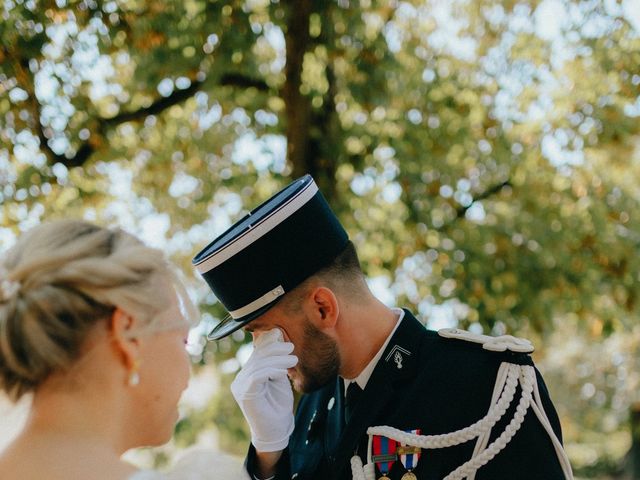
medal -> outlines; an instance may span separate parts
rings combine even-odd
[[[421,453],[421,449],[418,447],[401,443],[397,448],[397,454],[402,464],[408,472],[402,476],[401,480],[417,480],[416,475],[411,471],[417,466]],[[407,433],[418,435],[420,435],[420,428],[415,430],[408,430]]]
[[[390,480],[387,475],[393,464],[398,458],[396,452],[397,442],[386,437],[374,435],[372,449],[373,451],[372,460],[375,464],[382,475],[378,480]]]

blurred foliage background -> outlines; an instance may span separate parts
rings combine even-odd
[[[312,173],[356,243],[373,289],[388,303],[410,307],[432,328],[456,325],[479,332],[528,336],[538,345],[536,356],[561,416],[567,449],[579,478],[640,478],[639,443],[633,443],[631,419],[640,417],[640,327],[636,321],[640,308],[639,228],[640,214],[640,3],[636,0],[436,0],[426,1],[366,0],[248,0],[244,1],[168,0],[157,2],[133,0],[3,0],[0,15],[0,249],[7,248],[21,232],[43,220],[71,216],[122,226],[166,251],[183,267],[202,307],[203,325],[193,333],[191,349],[202,387],[188,403],[171,448],[186,446],[216,430],[221,448],[242,455],[248,433],[226,387],[249,350],[242,332],[217,343],[205,343],[201,335],[225,313],[191,270],[190,258],[249,209],[301,174]],[[157,465],[172,454],[169,447],[151,452]]]

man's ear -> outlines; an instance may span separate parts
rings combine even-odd
[[[338,300],[333,291],[325,287],[315,287],[308,295],[303,304],[303,308],[308,318],[320,329],[334,327],[337,321],[340,311]]]
[[[120,308],[116,308],[109,320],[109,328],[112,340],[112,344],[117,354],[122,360],[127,370],[133,369],[139,357],[139,341],[132,333],[136,323],[134,317]]]

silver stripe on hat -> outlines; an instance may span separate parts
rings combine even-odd
[[[284,295],[285,292],[283,286],[279,286],[264,295],[255,300],[248,304],[238,309],[228,312],[232,318],[237,319],[252,313],[262,307],[270,303],[280,296]]]
[[[262,221],[254,226],[249,226],[248,230],[234,239],[228,244],[208,258],[196,265],[196,269],[203,274],[223,263],[237,253],[241,251],[258,239],[266,234],[281,223],[307,203],[318,191],[317,185],[312,181],[300,192],[269,215],[265,217]]]

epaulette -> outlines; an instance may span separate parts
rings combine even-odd
[[[499,367],[488,412],[485,416],[469,426],[453,432],[439,435],[421,435],[400,430],[390,426],[377,426],[368,428],[369,442],[367,453],[367,463],[363,465],[362,459],[356,454],[351,460],[353,480],[375,480],[375,464],[376,458],[373,454],[373,436],[381,436],[396,441],[398,445],[402,445],[403,453],[409,448],[414,452],[424,449],[439,449],[458,445],[476,439],[475,447],[471,458],[448,474],[443,480],[473,480],[478,469],[493,459],[511,440],[521,427],[527,412],[531,410],[538,419],[551,440],[566,480],[572,480],[573,476],[569,460],[546,415],[538,388],[536,373],[532,364],[521,365],[514,361],[502,361]],[[444,338],[461,340],[481,345],[483,349],[496,352],[511,352],[521,354],[529,354],[535,350],[530,340],[506,335],[494,337],[476,334],[455,328],[439,329],[438,334]],[[505,415],[513,403],[517,404],[513,415],[504,431],[489,444],[492,430]],[[402,455],[388,451],[388,455]]]
[[[516,353],[524,353],[528,354],[534,352],[534,346],[528,339],[516,337],[509,335],[503,335],[494,337],[486,335],[472,333],[464,330],[453,328],[438,329],[438,333],[441,337],[461,340],[474,343],[481,344],[483,349],[498,352],[510,351]]]

